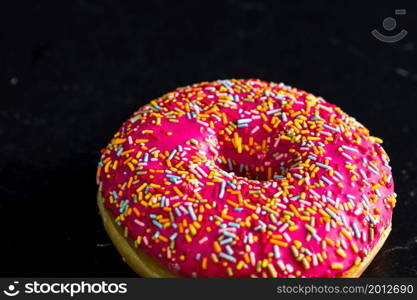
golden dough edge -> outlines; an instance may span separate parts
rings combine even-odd
[[[101,192],[99,190],[97,197],[98,206],[103,222],[106,231],[119,253],[127,264],[138,274],[143,277],[152,278],[179,278],[183,277],[168,269],[151,257],[141,249],[134,246],[134,242],[129,238],[125,238],[121,227],[115,223],[111,214],[108,210],[104,208]],[[371,251],[360,264],[352,267],[349,270],[345,271],[341,277],[346,278],[359,278],[368,267],[384,244],[390,233],[392,227],[391,223],[382,233],[377,243]]]

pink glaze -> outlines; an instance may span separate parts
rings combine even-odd
[[[103,151],[97,177],[106,207],[140,248],[175,272],[190,277],[339,277],[364,258],[378,241],[384,228],[390,225],[395,196],[388,157],[380,145],[382,141],[369,135],[368,130],[337,107],[318,97],[288,86],[251,79],[206,82],[178,89],[161,97],[142,107],[125,123]]]

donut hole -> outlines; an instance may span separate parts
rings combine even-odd
[[[219,139],[219,154],[217,161],[220,168],[227,172],[233,172],[235,175],[246,179],[260,181],[270,181],[282,179],[287,175],[290,166],[298,161],[290,151],[291,143],[282,141],[277,145],[276,138],[268,137],[254,137],[251,142],[247,136],[242,138],[242,149],[239,149],[231,139]]]

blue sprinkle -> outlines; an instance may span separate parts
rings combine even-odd
[[[245,119],[241,119],[237,120],[238,125],[239,124],[252,122],[251,121],[253,120],[251,118],[247,118]]]
[[[358,240],[361,236],[360,232],[356,224],[357,223],[352,223],[352,227],[354,231],[356,238],[358,238]]]
[[[219,256],[222,258],[234,263],[236,263],[236,258],[235,258],[232,256],[222,252],[218,254],[220,255]]]
[[[177,152],[177,150],[175,149],[173,150],[172,151],[168,157],[167,160],[171,160]]]
[[[236,189],[236,185],[235,185],[229,181],[225,182],[234,189]]]
[[[230,243],[232,243],[234,239],[232,238],[226,238],[228,239],[224,239],[220,241],[221,246],[222,245]]]
[[[126,200],[122,202],[120,207],[119,210],[121,213],[125,213],[124,212],[126,209],[128,205],[129,200]]]
[[[198,219],[197,218],[193,209],[192,206],[188,206],[188,210],[190,214],[191,217],[194,221]]]
[[[340,132],[339,128],[333,127],[326,124],[323,124],[323,128],[324,127],[327,129],[331,130],[335,132]]]
[[[143,159],[144,162],[147,162],[149,157],[149,154],[147,153],[145,153]]]
[[[116,156],[120,156],[123,151],[123,147],[119,147],[121,148],[118,150],[116,154],[118,155]]]
[[[326,212],[333,218],[337,221],[339,220],[339,218],[330,208],[326,208]]]
[[[161,229],[163,228],[163,225],[156,220],[152,220],[152,223],[156,226]]]
[[[228,252],[229,255],[233,255],[234,253],[234,252],[230,245],[226,245],[225,247],[227,252]]]
[[[305,248],[305,253],[306,251],[307,255],[312,256],[313,254],[310,250],[306,249]]]
[[[228,225],[232,227],[239,228],[240,228],[240,224],[233,222],[229,222]]]
[[[321,240],[321,239],[317,234],[313,233],[312,232],[312,237],[318,242],[322,241]]]
[[[357,149],[344,145],[340,146],[344,149],[352,151],[358,153],[359,151]]]
[[[315,164],[320,167],[323,168],[327,169],[331,169],[331,167],[327,165],[317,162]]]
[[[236,235],[233,233],[227,231],[223,231],[223,235],[229,237],[234,238]]]
[[[182,216],[182,214],[180,210],[179,211],[178,207],[174,207],[176,208],[174,210],[178,217]]]
[[[276,109],[270,110],[265,113],[268,115],[273,114],[281,111],[281,108]]]
[[[379,222],[375,219],[374,218],[374,217],[370,214],[368,215],[369,219],[373,225],[375,225]]]
[[[332,182],[327,178],[323,175],[322,177],[321,175],[321,179],[330,185],[331,185],[334,183]]]

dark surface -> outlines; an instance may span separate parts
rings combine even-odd
[[[245,78],[252,77],[289,84],[314,93],[340,106],[367,126],[375,136],[383,137],[385,149],[391,157],[398,202],[394,216],[392,233],[384,247],[367,271],[365,276],[417,276],[417,170],[416,114],[417,88],[417,5],[389,1],[385,4],[344,3],[338,0],[339,6],[312,1],[296,5],[295,1],[263,3],[252,1],[227,1],[220,5],[213,2],[186,4],[176,1],[165,2],[155,1],[84,1],[68,3],[57,1],[19,3],[15,1],[4,1],[0,10],[0,232],[1,276],[135,276],[122,261],[104,232],[95,202],[96,193],[95,174],[100,148],[104,147],[124,120],[141,105],[175,87],[197,82],[222,78]],[[383,34],[382,19],[394,15],[394,8],[407,8],[407,16],[396,16],[398,26],[395,33],[404,28],[410,32],[405,39],[394,44],[385,44],[372,37],[370,31],[377,27]]]

